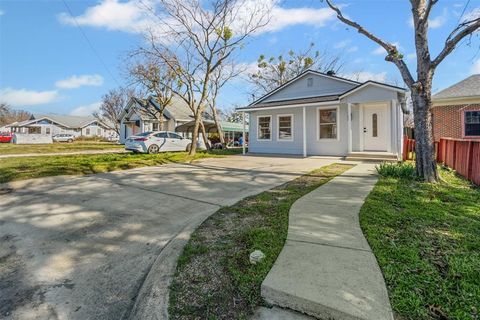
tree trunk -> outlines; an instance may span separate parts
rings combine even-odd
[[[435,155],[435,151],[432,127],[431,104],[431,94],[429,90],[422,91],[412,90],[412,97],[414,112],[415,139],[416,143],[415,151],[416,153],[416,170],[417,176],[428,182],[433,182],[437,181],[438,177]]]
[[[217,107],[212,106],[212,111],[213,117],[217,130],[218,135],[219,135],[220,142],[224,148],[226,145],[224,135],[221,126],[220,122],[218,119],[218,114],[216,108]]]
[[[192,135],[192,140],[191,147],[189,153],[190,156],[194,156],[196,153],[197,143],[198,139],[198,135],[200,126],[201,114],[202,114],[201,110],[197,110],[197,112],[195,115],[195,120],[194,127]]]
[[[203,122],[203,121],[204,120],[200,121],[200,127],[202,134],[205,145],[207,149],[208,150],[212,149],[211,148],[205,129]]]

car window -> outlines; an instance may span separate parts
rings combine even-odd
[[[168,137],[166,132],[161,132],[156,134],[155,133],[155,137],[160,138],[166,138]]]
[[[177,139],[181,139],[183,138],[179,135],[175,133],[171,132],[169,132],[169,137],[172,138]]]

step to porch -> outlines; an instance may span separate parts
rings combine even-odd
[[[398,160],[396,155],[392,153],[386,152],[350,152],[345,158],[345,160],[350,161],[362,161],[383,162],[395,162]]]

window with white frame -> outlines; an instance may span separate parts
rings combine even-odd
[[[258,134],[257,139],[260,140],[271,140],[271,116],[260,116],[256,119],[258,119]]]
[[[293,115],[278,115],[278,140],[281,141],[289,141],[293,140]]]
[[[337,139],[337,111],[336,107],[331,109],[319,109],[319,139]]]
[[[464,126],[465,130],[464,135],[467,136],[480,136],[480,111],[465,111],[464,120]]]
[[[86,130],[86,135],[90,135],[90,130],[88,127]]]

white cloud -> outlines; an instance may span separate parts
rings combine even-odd
[[[465,14],[463,18],[462,17],[462,22],[470,21],[475,19],[480,18],[480,7],[476,7],[478,8],[475,8],[471,11]]]
[[[379,46],[374,50],[373,49],[372,54],[377,55],[382,55],[387,53],[386,51],[383,47]],[[399,42],[393,42],[395,43],[391,43],[400,51],[403,49],[401,46]]]
[[[70,115],[81,116],[86,116],[91,115],[96,111],[98,111],[102,103],[100,101],[98,102],[94,102],[94,103],[82,106],[80,106],[74,109],[70,112]]]
[[[133,33],[143,33],[148,30],[159,31],[166,31],[168,24],[172,25],[173,23],[170,18],[164,17],[157,12],[154,16],[147,8],[155,8],[155,0],[144,0],[140,2],[136,0],[131,0],[124,2],[117,0],[104,0],[99,3],[90,7],[81,15],[73,17],[66,13],[62,13],[58,16],[59,22],[69,25],[77,25],[105,28],[111,30]],[[275,32],[287,27],[300,24],[309,25],[316,27],[321,27],[325,26],[327,22],[335,20],[335,13],[328,8],[284,8],[278,5],[277,0],[263,0],[261,8],[270,8],[270,12],[271,18],[269,24],[264,27],[256,33],[257,35],[266,32]],[[235,22],[240,23],[249,19],[252,11],[248,9],[258,3],[255,0],[245,2],[239,13],[240,17],[236,17]],[[159,18],[165,20],[159,22]],[[246,18],[242,18],[243,14]]]
[[[448,9],[444,8],[441,15],[439,15],[434,18],[429,19],[429,28],[435,29],[438,28],[442,27],[447,22],[449,17],[448,14]],[[412,16],[410,16],[407,21],[407,24],[412,28],[414,28],[414,20]]]
[[[429,27],[433,29],[442,27],[447,21],[448,19],[448,12],[447,8],[444,8],[442,14],[434,18],[430,19],[429,20]]]
[[[13,106],[25,106],[45,104],[50,103],[55,101],[59,98],[59,94],[56,90],[48,91],[38,91],[23,89],[19,89],[5,88],[0,90],[0,101],[7,103]]]
[[[75,75],[69,78],[57,81],[54,85],[58,88],[65,89],[70,89],[77,88],[83,86],[101,86],[103,83],[103,77],[97,74],[93,74],[95,75],[83,75],[77,76]]]
[[[334,46],[335,49],[339,49],[347,47],[347,45],[352,41],[348,40],[344,40],[344,41],[337,42]]]
[[[343,76],[346,78],[361,82],[365,82],[366,81],[371,80],[379,82],[385,82],[387,77],[387,73],[385,72],[376,73],[361,71],[363,72],[357,72],[346,74]]]
[[[480,58],[475,61],[474,61],[473,65],[471,69],[471,73],[474,74],[480,74]]]
[[[359,48],[356,46],[351,46],[353,47],[349,47],[347,50],[347,52],[351,52],[350,53],[358,51]]]
[[[406,59],[408,60],[412,60],[416,59],[416,53],[410,53],[406,55]]]

